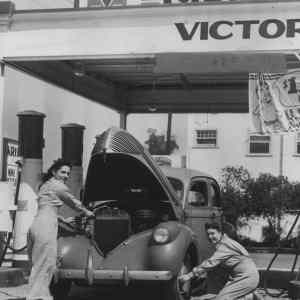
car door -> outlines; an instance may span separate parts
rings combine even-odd
[[[195,234],[196,234],[199,241],[199,257],[204,258],[208,257],[213,251],[212,247],[208,241],[205,229],[205,223],[214,221],[221,222],[221,211],[218,205],[220,194],[219,189],[217,183],[213,180],[209,178],[205,177],[197,177],[192,179],[188,188],[184,203],[185,219],[186,224],[191,227]]]

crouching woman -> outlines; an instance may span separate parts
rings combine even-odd
[[[222,231],[221,226],[217,223],[206,223],[205,227],[209,241],[214,245],[215,251],[211,257],[203,261],[200,265],[193,268],[192,272],[181,276],[179,280],[183,283],[194,277],[197,277],[206,272],[208,272],[218,267],[225,269],[228,274],[228,279],[225,285],[213,299],[216,300],[230,300],[241,299],[253,293],[259,284],[259,274],[255,264],[244,247],[234,240],[230,238],[224,233]]]

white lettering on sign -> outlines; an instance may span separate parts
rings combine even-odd
[[[16,183],[18,174],[18,168],[16,164],[16,163],[20,158],[18,155],[18,149],[19,147],[17,142],[8,139],[7,141],[6,148],[6,154],[5,152],[6,158],[6,168],[5,172],[6,180],[12,182]]]
[[[224,20],[220,20],[215,22],[197,21],[190,25],[183,23],[174,23],[175,26],[182,40],[186,41],[190,41],[194,39],[205,40],[213,39],[218,40],[223,40],[232,38],[237,33],[241,39],[251,39],[254,33],[265,39],[275,39],[283,36],[287,38],[293,38],[298,34],[300,34],[300,19],[290,19],[284,20],[274,19],[258,20],[252,19],[254,20],[238,20],[234,21]]]
[[[16,181],[17,175],[17,167],[15,166],[9,165],[7,168],[7,172],[6,177],[7,181],[14,182]]]
[[[18,146],[17,144],[8,142],[7,147],[7,165],[15,165],[16,161],[20,160],[19,159],[18,152]]]

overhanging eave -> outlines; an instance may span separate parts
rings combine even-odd
[[[158,91],[137,89],[128,91],[127,96],[127,110],[132,113],[146,113],[153,112],[157,113],[162,112],[187,113],[205,113],[209,112],[214,113],[245,113],[249,111],[248,102],[248,89],[247,85],[242,85],[241,87],[231,88],[198,88],[183,90],[185,89],[167,89]]]
[[[114,85],[113,83],[101,81],[87,75],[84,75],[79,77],[75,75],[71,67],[60,61],[50,62],[46,61],[40,62],[42,61],[13,61],[7,60],[6,64],[15,68],[23,71],[26,73],[74,93],[89,99],[112,109],[119,111],[125,110],[124,102],[122,102],[122,97],[124,94],[119,87]]]

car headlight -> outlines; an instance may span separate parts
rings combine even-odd
[[[164,228],[159,228],[155,229],[155,230],[153,234],[154,241],[158,243],[166,243],[169,239],[169,233],[168,229]]]

